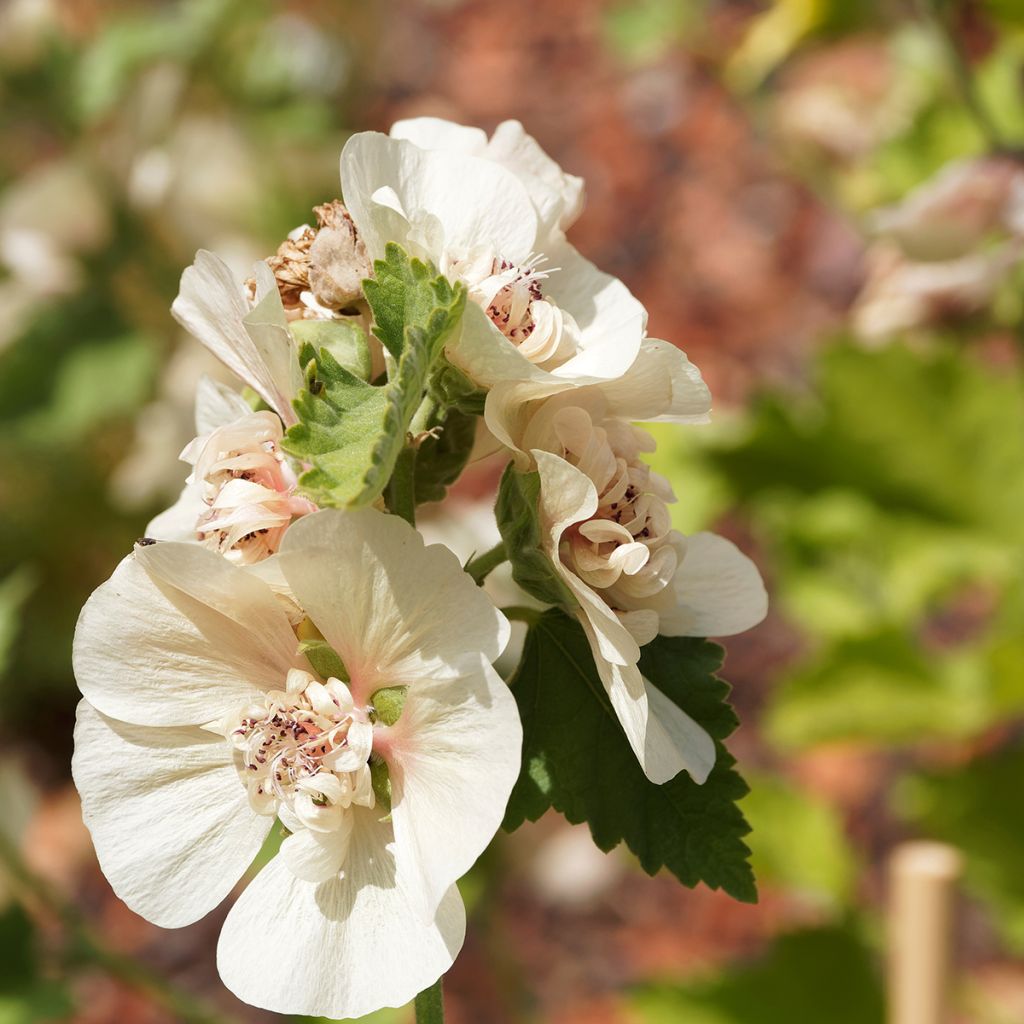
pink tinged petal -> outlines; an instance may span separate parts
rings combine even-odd
[[[416,683],[424,679],[449,679],[476,672],[496,659],[508,641],[509,624],[463,570],[454,553],[440,545],[425,546],[421,535],[398,517],[367,509],[350,512],[324,510],[302,518],[289,527],[279,556],[281,568],[298,601],[343,660],[352,678],[351,689],[358,703],[366,703],[375,688]]]
[[[410,690],[399,721],[387,730],[397,868],[410,893],[419,894],[424,920],[430,920],[451,885],[470,868],[498,831],[510,793],[519,774],[522,732],[515,700],[498,674],[488,667],[480,675],[450,682],[426,682]]]
[[[760,623],[767,613],[767,593],[756,565],[730,541],[712,533],[699,533],[686,538],[681,561],[673,580],[676,601],[675,608],[661,613],[661,633],[670,636],[725,636],[742,632]]]
[[[269,587],[254,575],[199,545],[168,542],[137,548],[91,596],[82,611],[76,629],[73,652],[74,671],[82,693],[102,713],[138,724],[157,726],[202,725],[258,698],[262,691],[281,688],[290,667],[304,667],[289,622]]]
[[[163,927],[179,927],[196,921],[222,902],[259,851],[274,819],[254,814],[233,762],[230,749],[224,739],[197,728],[155,728],[127,724],[106,717],[84,701],[79,704],[72,772],[82,800],[83,818],[91,833],[101,866],[117,895],[135,912]]]
[[[179,293],[172,306],[172,312],[176,319],[244,382],[254,389],[288,424],[295,421],[288,390],[293,380],[292,371],[284,369],[286,354],[297,364],[287,330],[282,334],[262,328],[275,326],[267,309],[262,310],[253,321],[256,338],[247,329],[246,320],[252,311],[239,283],[223,261],[211,252],[200,249],[193,264],[182,275]]]
[[[505,258],[518,264],[535,248],[538,221],[527,192],[513,174],[493,162],[457,152],[421,149],[412,143],[369,131],[351,136],[341,155],[342,192],[348,209],[372,257],[381,258],[387,240],[404,243],[407,239],[381,237],[378,232],[373,195],[386,187],[394,199],[408,218],[431,217],[443,230],[443,245],[451,250],[468,250],[478,246],[489,246]],[[430,252],[429,256],[437,262],[442,253]]]
[[[246,1003],[272,1011],[335,1018],[357,1018],[381,1008],[404,1006],[451,967],[465,937],[465,912],[456,887],[449,889],[431,922],[421,920],[415,899],[396,872],[390,825],[377,821],[373,811],[358,812],[341,878],[317,884],[297,878],[280,856],[274,859],[245,890],[225,920],[218,946],[218,968],[225,985]]]

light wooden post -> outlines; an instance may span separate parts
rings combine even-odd
[[[950,997],[955,911],[956,884],[962,870],[962,859],[957,850],[940,842],[908,842],[896,848],[889,861],[889,948],[888,981],[889,1024],[948,1024],[950,1017]]]

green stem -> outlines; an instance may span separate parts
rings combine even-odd
[[[923,0],[922,6],[927,17],[935,27],[941,37],[947,52],[949,63],[961,100],[987,142],[990,149],[997,152],[1004,148],[1004,140],[981,100],[978,93],[973,69],[963,46],[961,37],[943,9],[940,0]]]
[[[515,621],[521,621],[526,623],[531,627],[536,624],[540,617],[541,612],[537,609],[525,606],[508,606],[501,608],[501,612],[510,620]]]
[[[428,430],[434,425],[431,421],[435,418],[438,410],[438,403],[428,395],[423,398],[410,423],[409,432],[414,438]]]
[[[416,520],[415,474],[417,450],[414,445],[410,444],[403,449],[398,458],[390,481],[388,485],[387,505],[390,512],[400,516],[415,528]]]
[[[465,570],[479,586],[484,580],[493,569],[507,561],[508,557],[504,542],[500,542],[491,549],[471,559],[465,566]]]
[[[443,991],[443,977],[437,980],[433,985],[416,996],[414,1004],[415,1008],[415,1024],[443,1024],[444,1020]]]
[[[175,1019],[191,1024],[215,1024],[226,1019],[215,1014],[190,996],[130,957],[106,947],[83,918],[77,908],[62,898],[49,883],[30,870],[9,838],[0,831],[0,865],[13,883],[12,892],[29,911],[41,908],[59,921],[71,938],[71,947],[80,959],[105,971],[122,982],[146,993],[173,1015]]]

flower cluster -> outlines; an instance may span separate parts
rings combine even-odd
[[[640,672],[641,650],[658,636],[720,636],[745,630],[765,616],[766,596],[754,564],[727,540],[707,532],[686,537],[671,527],[672,487],[643,461],[655,442],[637,422],[701,423],[708,418],[711,398],[699,372],[675,346],[646,336],[646,311],[621,282],[592,266],[565,237],[583,207],[583,182],[561,170],[516,121],[501,124],[493,135],[427,117],[351,138],[340,157],[343,200],[326,203],[244,281],[208,251],[185,271],[172,314],[237,375],[246,392],[201,381],[196,401],[197,437],[181,455],[192,468],[181,496],[87,602],[77,629],[73,659],[82,694],[73,770],[101,863],[116,891],[132,908],[161,925],[181,926],[205,914],[229,893],[269,839],[284,832],[279,850],[249,883],[228,915],[217,952],[221,976],[242,999],[273,1010],[348,1018],[407,1001],[447,971],[462,942],[465,920],[456,884],[495,834],[519,773],[522,732],[515,700],[491,665],[509,641],[508,621],[446,547],[425,545],[414,527],[416,500],[448,485],[467,460],[503,450],[507,464],[501,492],[534,485],[527,535],[500,521],[506,557],[523,588],[579,621],[610,703],[650,785],[662,785],[683,771],[702,784],[716,760],[711,736]],[[541,583],[519,571],[524,559],[544,566]]]

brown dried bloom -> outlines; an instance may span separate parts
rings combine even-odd
[[[281,243],[275,255],[267,259],[267,263],[274,272],[283,303],[286,307],[299,305],[301,292],[309,289],[309,251],[317,233],[306,224],[294,231]]]

